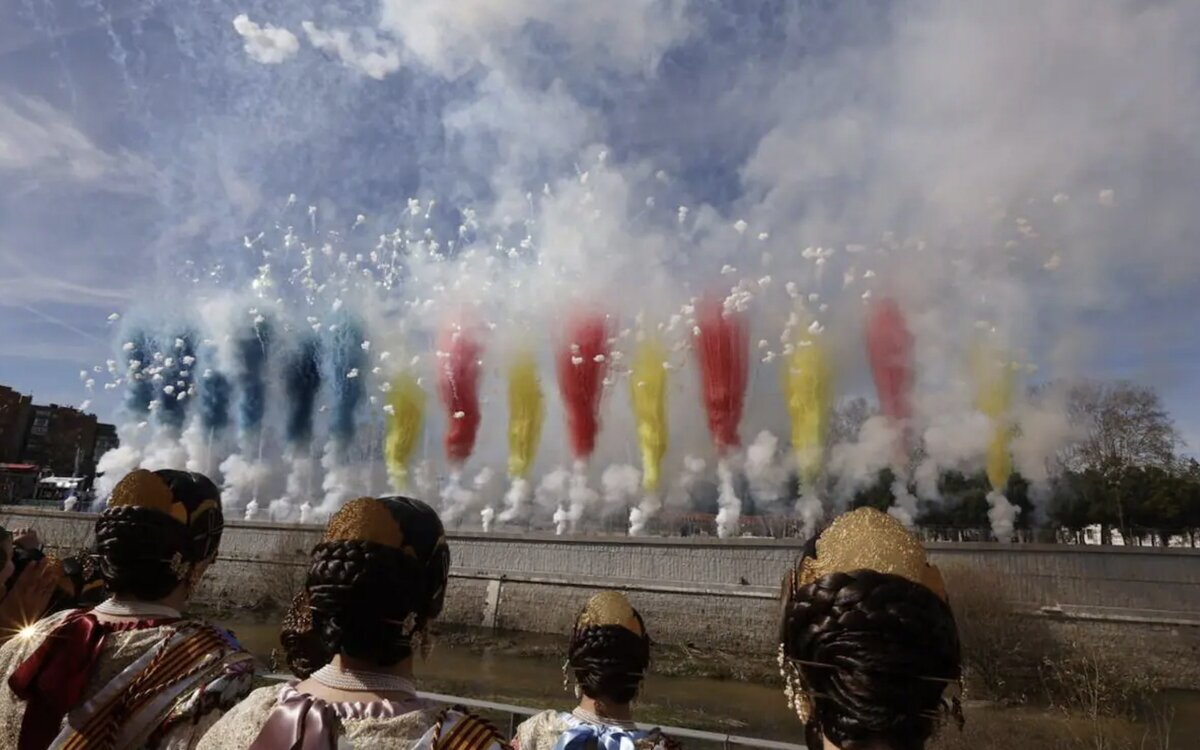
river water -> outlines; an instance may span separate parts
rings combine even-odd
[[[798,743],[803,742],[798,720],[785,705],[781,689],[743,681],[655,675],[652,665],[635,712],[639,721]],[[417,662],[417,678],[423,690],[526,707],[569,709],[576,701],[564,690],[561,660],[547,656],[511,653],[439,643],[427,660]],[[1200,691],[1170,691],[1165,698],[1170,708],[1170,748],[1200,747]],[[278,624],[225,623],[250,651],[266,661],[278,644]],[[559,641],[530,634],[520,634],[520,643],[545,647]],[[1029,714],[1024,711],[1006,713],[1004,721],[1020,721]]]
[[[781,689],[751,683],[707,678],[665,676],[652,674],[647,677],[643,690],[644,698],[636,708],[637,720],[786,741],[801,742],[798,721],[785,705]],[[417,660],[416,673],[423,690],[530,707],[569,709],[575,702],[574,697],[563,689],[562,661],[548,657],[498,653],[439,643],[426,661]],[[227,623],[247,649],[266,660],[273,649],[278,648],[278,624]],[[535,642],[538,636],[530,636],[526,642]]]

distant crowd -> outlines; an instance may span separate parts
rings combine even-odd
[[[160,748],[216,750],[333,750],[337,748],[399,748],[403,750],[661,750],[683,747],[677,739],[635,723],[635,705],[651,663],[651,627],[623,593],[600,591],[581,605],[563,663],[563,687],[579,700],[572,712],[543,711],[521,724],[512,738],[463,707],[438,705],[420,696],[419,664],[433,655],[431,628],[447,596],[452,550],[437,512],[419,500],[403,497],[359,498],[333,514],[312,553],[306,581],[280,626],[280,641],[293,679],[259,688],[258,665],[231,633],[185,614],[193,592],[219,553],[224,521],[219,490],[206,476],[190,472],[136,470],[120,481],[97,521],[92,548],[56,560],[44,555],[35,530],[0,531],[0,747],[28,750],[55,748]],[[939,572],[927,562],[921,542],[888,514],[864,507],[839,517],[809,542],[783,582],[778,656],[786,701],[798,716],[797,737],[815,750],[919,750],[947,722],[961,726],[961,656],[957,629]]]

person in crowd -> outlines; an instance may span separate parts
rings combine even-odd
[[[413,673],[415,650],[427,651],[429,623],[441,612],[449,573],[450,555],[442,523],[435,511],[423,502],[403,497],[360,498],[344,505],[329,521],[322,541],[313,549],[304,594],[296,598],[281,638],[287,651],[287,660],[300,679],[259,689],[223,717],[200,742],[199,750],[310,750],[345,747],[409,750],[499,750],[508,746],[489,723],[460,709],[439,707],[419,697]]]
[[[682,746],[657,730],[641,731],[633,721],[632,706],[649,667],[651,642],[641,616],[619,592],[607,591],[594,595],[579,613],[572,631],[564,671],[564,688],[573,677],[579,705],[572,712],[545,711],[530,718],[519,726],[512,745],[519,750],[672,750]]]
[[[891,516],[866,507],[842,515],[808,544],[799,562],[784,578],[779,657],[788,703],[804,724],[806,745],[815,750],[920,750],[948,717],[961,727],[961,655],[957,629],[939,571],[928,563],[920,541]]]
[[[0,649],[0,746],[20,750],[55,748],[191,748],[218,716],[252,689],[253,661],[230,634],[180,613],[217,553],[224,526],[219,493],[212,481],[200,474],[169,470],[137,470],[120,480],[95,528],[96,560],[110,597],[93,608],[67,610],[27,627]]]
[[[21,544],[29,539],[28,533],[12,533],[0,526],[0,645],[7,642],[27,625],[37,620],[47,610],[55,590],[55,570],[49,561],[39,559],[25,564],[21,556],[25,549]],[[18,571],[18,564],[24,569]]]

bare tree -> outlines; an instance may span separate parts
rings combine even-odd
[[[1091,469],[1109,477],[1132,466],[1172,467],[1175,457],[1175,450],[1179,443],[1179,436],[1155,389],[1125,381],[1110,383],[1084,381],[1071,386],[1068,392],[1068,414],[1081,429],[1083,437],[1064,452],[1063,461],[1066,468],[1079,472]]]

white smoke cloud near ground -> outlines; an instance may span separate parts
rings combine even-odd
[[[937,473],[981,466],[988,431],[971,403],[965,352],[978,324],[1002,337],[1014,356],[1042,364],[1038,379],[1072,376],[1104,358],[1103,346],[1055,359],[1062,341],[1103,340],[1145,294],[1187,297],[1200,282],[1195,205],[1200,157],[1200,9],[1192,3],[942,0],[886,7],[795,3],[753,13],[740,3],[669,0],[579,4],[532,0],[504,3],[381,0],[350,9],[303,5],[267,13],[263,3],[172,10],[168,22],[194,33],[199,59],[216,58],[189,78],[197,90],[220,90],[222,103],[163,133],[146,126],[162,166],[178,163],[162,223],[178,227],[157,262],[212,297],[255,282],[254,301],[267,306],[299,289],[287,325],[330,325],[316,310],[336,297],[367,319],[371,340],[386,330],[422,353],[448,308],[471,305],[500,330],[517,317],[536,330],[560,319],[563,299],[611,301],[624,322],[641,312],[664,335],[687,331],[693,297],[737,289],[759,339],[742,433],[784,435],[775,369],[787,317],[802,312],[826,330],[845,394],[870,391],[861,349],[862,301],[887,294],[900,301],[917,341],[915,413],[906,433],[925,450],[916,467],[896,466],[903,431],[876,416],[826,457],[833,511],[889,467],[912,481],[918,497],[936,502]],[[585,528],[588,514],[605,506],[574,490],[602,481],[605,466],[630,463],[631,429],[611,414],[626,408],[619,375],[605,400],[605,425],[585,481],[553,469],[564,464],[562,415],[549,399],[545,438],[528,491],[513,497],[498,518]],[[683,351],[672,388],[694,389],[672,402],[672,444],[662,499],[666,509],[690,507],[692,474],[717,478],[724,531],[736,529],[734,471],[716,472],[694,388],[694,366]],[[1017,399],[1013,461],[1037,486],[1049,480],[1048,460],[1071,432]],[[484,427],[474,462],[503,465],[499,358],[488,362]],[[324,509],[365,488],[362,450],[346,465],[326,462]],[[752,441],[743,468],[756,494],[780,484],[774,463],[759,461]],[[369,295],[350,280],[404,258]],[[896,486],[896,508],[912,516],[916,502],[906,481]],[[377,348],[361,376],[376,391]],[[804,523],[816,523],[815,497],[807,496]],[[281,497],[284,472],[276,472],[269,497]],[[437,462],[437,449],[426,445],[417,457]],[[364,415],[362,442],[379,426]],[[151,314],[175,300],[146,301]],[[706,464],[690,473],[687,455]],[[429,415],[436,445],[439,416]]]

